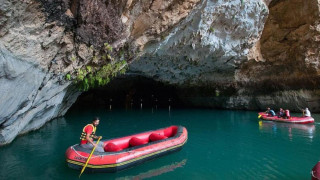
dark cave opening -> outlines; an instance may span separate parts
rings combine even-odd
[[[82,93],[72,107],[73,108],[104,108],[108,109],[113,108],[137,109],[146,108],[166,108],[170,107],[181,108],[188,106],[180,100],[178,96],[178,90],[174,86],[155,81],[152,79],[141,76],[122,76],[124,77],[119,77],[113,80],[108,84],[106,86],[93,89]]]

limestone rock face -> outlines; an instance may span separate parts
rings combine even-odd
[[[236,0],[232,1],[218,0],[146,0],[142,1],[126,0],[58,0],[54,1],[42,0],[3,0],[0,5],[0,145],[11,142],[17,135],[39,128],[46,122],[65,113],[74,102],[80,93],[71,82],[66,80],[65,74],[75,74],[79,68],[96,63],[95,59],[103,56],[99,53],[106,43],[112,46],[114,54],[126,60],[130,65],[129,71],[155,80],[176,86],[181,99],[187,103],[201,107],[214,107],[236,109],[263,109],[267,106],[277,105],[295,110],[308,106],[314,111],[320,111],[319,90],[319,45],[320,37],[319,4],[317,0]]]
[[[198,106],[237,109],[264,109],[269,106],[276,108],[288,108],[293,111],[299,111],[303,108],[308,107],[314,112],[320,112],[320,102],[318,96],[319,86],[319,2],[315,0],[308,1],[298,0],[291,0],[285,1],[277,0],[269,1],[244,1],[240,2],[234,1],[230,2],[220,1],[202,1],[188,17],[169,33],[157,42],[151,42],[146,45],[141,57],[131,65],[131,70],[160,81],[176,85],[180,88],[181,99],[188,103]]]
[[[177,26],[160,39],[154,42],[150,42],[144,46],[142,56],[136,61],[131,64],[131,71],[141,72],[146,76],[165,82],[182,86],[201,86],[211,84],[217,84],[221,85],[233,83],[235,70],[246,58],[249,51],[255,43],[259,39],[264,26],[268,13],[268,8],[264,2],[259,0],[251,1],[203,1],[196,6],[192,13]]]
[[[275,108],[284,107],[290,107],[290,110],[299,111],[303,108],[308,107],[314,112],[320,112],[319,89],[319,31],[319,2],[315,0],[308,1],[296,0],[288,1],[272,1],[269,6],[270,13],[260,40],[255,47],[251,49],[248,57],[248,61],[244,63],[236,74],[236,78],[240,88],[239,89],[240,94],[251,94],[250,98],[252,102],[258,102],[252,107],[257,107],[264,108],[268,106],[274,106]],[[261,99],[270,99],[266,101],[261,101]]]
[[[41,5],[34,1],[5,1],[0,4],[0,78],[0,144],[5,144],[12,141],[17,135],[40,127],[46,122],[56,117],[64,114],[74,102],[79,94],[69,83],[64,80],[64,75],[56,72],[63,72],[61,65],[55,59],[61,56],[60,52],[72,50],[72,43],[67,43],[73,39],[66,34],[63,26],[57,26],[54,22],[50,23],[46,23],[46,16],[40,11]]]
[[[94,62],[94,57],[99,57],[99,49],[106,43],[110,44],[116,51],[124,50],[128,53],[124,56],[128,62],[132,62],[131,71],[164,82],[183,87],[201,87],[209,84],[218,87],[233,87],[235,69],[245,60],[249,50],[260,37],[265,22],[268,14],[268,8],[263,0],[246,1],[198,0],[169,1],[157,0],[150,1],[114,0],[104,0],[100,1],[90,0],[59,0],[55,1],[37,0],[5,0],[0,6],[0,69],[0,82],[4,85],[0,87],[0,101],[0,145],[11,141],[18,135],[40,127],[50,119],[63,115],[80,94],[71,83],[64,78],[66,73],[72,73],[87,64]]]
[[[159,81],[175,85],[180,89],[179,95],[181,99],[187,103],[202,107],[246,108],[248,108],[247,104],[242,102],[235,105],[231,102],[239,101],[238,92],[237,74],[242,63],[246,61],[252,47],[256,47],[261,35],[269,11],[265,1],[255,0],[253,1],[201,1],[187,18],[180,22],[178,26],[174,28],[163,37],[157,41],[150,42],[145,45],[141,56],[130,65],[130,70]],[[252,108],[257,108],[257,106],[249,106]]]
[[[104,44],[102,43],[109,42],[114,42],[119,39],[123,38],[124,25],[121,21],[121,12],[127,1],[121,0],[104,0],[100,1],[92,0],[79,0],[77,1],[70,1],[75,5],[73,6],[78,6],[78,9],[75,8],[71,11],[75,13],[73,14],[78,14],[79,21],[79,27],[76,28],[77,37],[87,44],[91,45],[100,46]]]
[[[39,0],[5,0],[0,3],[0,80],[2,84],[0,88],[0,145],[11,142],[18,135],[39,128],[46,122],[56,117],[64,115],[80,93],[65,77],[67,73],[71,74],[88,63],[95,63],[94,58],[100,56],[99,51],[106,43],[110,44],[118,53],[121,48],[127,52],[124,56],[129,63],[135,58],[138,51],[142,50],[145,44],[161,37],[164,32],[169,31],[176,26],[181,20],[185,19],[200,0],[170,1],[158,1],[104,0],[100,1],[90,0],[59,0],[55,1]]]

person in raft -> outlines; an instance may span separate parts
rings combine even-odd
[[[285,117],[285,112],[281,107],[278,113],[278,117],[281,118]]]
[[[284,118],[287,119],[288,119],[292,116],[290,116],[290,111],[287,109],[286,109],[284,114]]]
[[[80,146],[87,149],[93,149],[93,147],[97,147],[96,148],[95,150],[99,152],[104,152],[104,144],[103,142],[99,142],[99,144],[96,144],[93,140],[93,139],[97,139],[102,136],[95,136],[96,128],[99,124],[99,120],[100,121],[98,117],[96,117],[92,120],[92,124],[87,124],[83,129],[80,139]]]
[[[274,111],[275,110],[273,110],[268,107],[266,112],[268,115],[269,116],[275,116],[276,115]]]
[[[303,116],[306,117],[311,117],[311,113],[308,108],[304,108],[306,109],[302,109],[303,112]]]

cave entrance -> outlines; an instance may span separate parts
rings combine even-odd
[[[178,108],[185,107],[185,104],[182,103],[178,97],[177,93],[177,89],[173,86],[158,82],[152,79],[141,76],[134,76],[130,77],[126,76],[122,76],[115,79],[105,86],[90,90],[81,94],[76,101],[72,107],[75,108],[104,108],[108,109],[112,108],[138,109],[143,108],[164,108],[173,107]]]

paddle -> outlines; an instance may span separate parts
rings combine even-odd
[[[91,153],[88,158],[85,164],[82,169],[80,174],[79,177],[80,179],[80,177],[84,171],[92,155],[95,150],[96,146],[93,147],[95,148],[93,148]],[[102,137],[100,136],[96,144],[98,145],[99,142]]]

